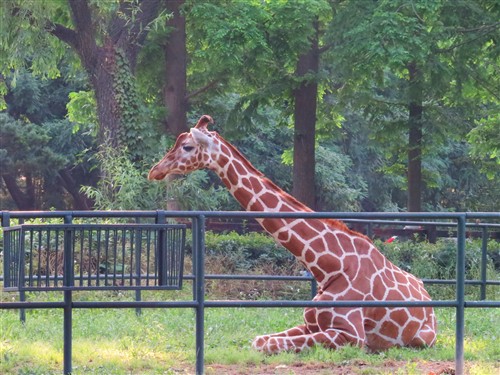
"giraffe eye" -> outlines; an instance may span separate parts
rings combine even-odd
[[[184,146],[182,147],[184,151],[189,152],[193,150],[195,148],[192,146]]]

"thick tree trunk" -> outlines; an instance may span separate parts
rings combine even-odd
[[[132,74],[135,72],[136,59],[149,30],[147,26],[158,15],[160,0],[150,0],[138,2],[139,10],[136,15],[132,14],[138,9],[129,2],[120,2],[120,8],[106,25],[107,33],[101,33],[88,0],[68,1],[73,21],[74,30],[58,24],[48,24],[47,29],[55,36],[72,47],[77,52],[83,65],[89,76],[90,81],[95,91],[99,124],[99,140],[101,144],[108,143],[115,148],[119,143],[119,132],[122,125],[122,114],[117,102],[113,74],[116,70],[116,55],[118,48],[122,51]]]
[[[184,4],[184,0],[165,0],[167,11],[174,15],[167,22],[167,26],[172,29],[167,43],[165,48],[166,64],[166,81],[164,89],[164,102],[168,112],[166,120],[166,128],[167,132],[175,136],[187,131],[187,101],[186,74],[187,59],[186,42],[185,19],[180,12],[180,7]]]
[[[408,212],[420,212],[422,209],[422,147],[423,125],[422,121],[423,109],[422,77],[417,64],[412,62],[408,64],[409,78],[409,112],[408,125],[409,129],[408,156],[408,173],[407,177],[408,183]]]
[[[5,185],[18,209],[24,211],[35,210],[35,200],[33,184],[31,183],[31,179],[28,175],[26,178],[27,187],[26,188],[26,192],[23,192],[19,187],[16,180],[15,176],[8,174],[3,174],[2,177],[5,183]]]
[[[316,205],[315,182],[315,135],[316,119],[317,97],[317,83],[314,77],[310,80],[306,80],[293,92],[295,108],[294,109],[294,144],[293,167],[293,196],[314,210]],[[317,24],[315,24],[316,32],[311,41],[311,48],[299,57],[296,69],[296,76],[303,77],[307,74],[314,75],[318,73],[319,65],[319,61],[317,31]]]
[[[69,170],[66,168],[59,171],[59,179],[61,184],[68,193],[72,196],[73,200],[73,210],[90,210],[93,206],[93,201],[84,194],[80,192],[79,186],[74,179]]]

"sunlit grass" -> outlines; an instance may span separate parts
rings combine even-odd
[[[194,373],[195,355],[195,315],[193,309],[143,309],[141,315],[137,316],[134,309],[82,309],[73,311],[73,365],[75,374],[140,374],[175,373],[179,371]],[[280,331],[302,322],[302,309],[254,308],[213,308],[205,310],[205,362],[207,366],[218,364],[226,365],[255,366],[263,364],[279,366],[302,362],[316,362],[336,364],[366,363],[375,366],[386,361],[399,361],[406,364],[402,370],[401,374],[412,374],[414,363],[420,361],[453,361],[455,356],[455,310],[448,308],[436,309],[439,327],[439,334],[435,347],[422,350],[403,348],[372,355],[359,348],[347,347],[334,351],[318,347],[299,354],[287,353],[271,356],[266,356],[253,350],[251,346],[252,339],[258,335]],[[27,310],[25,325],[20,323],[18,311],[0,310],[0,374],[53,374],[61,372],[63,364],[63,313],[61,309]],[[465,356],[469,374],[491,374],[498,370],[500,354],[500,309],[466,309]],[[130,294],[105,293],[101,292],[94,295],[75,293],[76,298],[85,299],[95,297],[102,299],[130,299]],[[39,295],[37,299],[57,299],[56,297]],[[153,295],[144,294],[144,299],[152,299]],[[28,296],[33,300],[37,296]]]

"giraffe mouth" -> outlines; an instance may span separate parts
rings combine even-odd
[[[148,176],[148,180],[152,181],[155,180],[160,181],[158,180],[163,180],[167,175],[167,173],[158,171],[156,167],[156,166],[149,171]]]

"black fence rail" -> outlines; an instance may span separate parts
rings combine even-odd
[[[196,374],[204,373],[204,312],[206,308],[256,307],[264,308],[309,307],[393,307],[427,306],[453,308],[456,312],[455,370],[457,375],[464,374],[464,340],[465,324],[464,313],[466,308],[500,308],[500,301],[487,300],[486,286],[500,286],[500,280],[486,280],[486,263],[488,239],[499,237],[500,213],[259,213],[239,212],[97,211],[53,212],[0,212],[4,231],[4,271],[3,278],[4,286],[10,290],[18,290],[20,301],[2,303],[0,309],[28,309],[62,308],[64,316],[64,374],[72,372],[72,310],[90,308],[193,308],[196,314]],[[376,225],[406,226],[411,225],[446,229],[456,244],[456,278],[452,280],[423,280],[427,283],[455,285],[455,300],[436,300],[424,302],[408,301],[290,301],[286,300],[254,301],[205,301],[205,283],[207,279],[221,279],[302,280],[311,282],[313,278],[293,276],[287,277],[243,275],[205,275],[205,231],[207,218],[248,219],[269,217],[292,218],[335,218],[366,227],[368,236]],[[465,280],[465,243],[469,230],[482,231],[482,268],[480,280]],[[76,290],[123,289],[135,289],[136,301],[74,301],[72,292]],[[192,280],[192,299],[180,301],[140,301],[140,292],[144,289],[176,289],[181,287],[182,279]],[[64,292],[64,302],[25,301],[26,290],[41,290]],[[185,230],[185,223],[191,229],[193,274],[183,275],[182,270]],[[466,284],[479,285],[482,290],[478,300],[466,300],[465,289]],[[49,224],[25,224],[31,219],[51,219]],[[113,218],[127,223],[121,224],[103,224]],[[167,222],[184,222],[181,226]],[[74,224],[81,221],[94,223]],[[62,224],[52,224],[59,219]],[[7,246],[9,254],[5,257]]]

